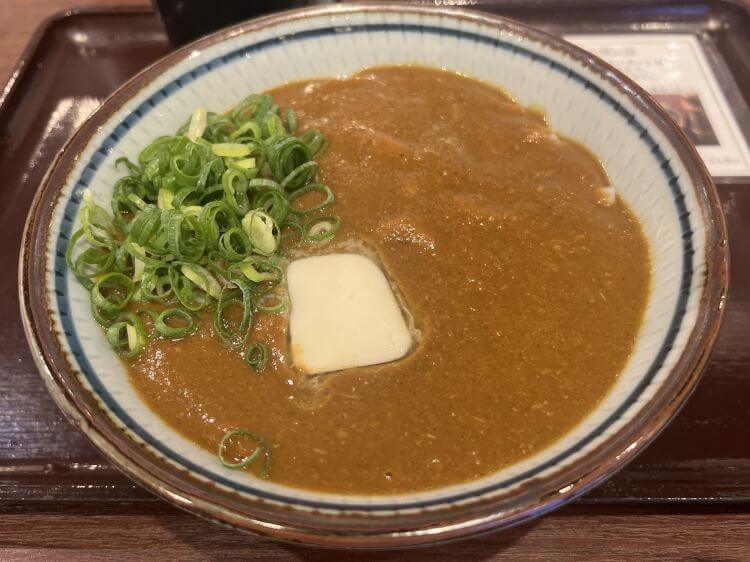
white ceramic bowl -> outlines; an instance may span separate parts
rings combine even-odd
[[[337,6],[291,12],[241,24],[180,49],[140,74],[115,93],[78,132],[54,163],[35,200],[24,239],[22,262],[22,306],[28,337],[43,376],[60,407],[112,461],[143,485],[178,505],[212,519],[279,538],[328,545],[379,547],[416,544],[463,536],[522,521],[583,493],[621,466],[655,436],[686,399],[700,374],[719,324],[726,285],[726,237],[713,186],[694,149],[647,94],[605,63],[557,38],[502,19],[472,13],[417,7],[378,5],[362,7]],[[645,320],[633,354],[615,385],[600,405],[566,436],[539,453],[481,480],[412,495],[355,497],[300,491],[221,467],[213,455],[178,434],[149,409],[128,382],[125,372],[90,313],[88,294],[66,269],[63,256],[86,188],[101,202],[107,202],[116,179],[115,158],[133,157],[156,136],[174,131],[198,106],[225,110],[248,94],[300,79],[348,75],[370,65],[413,63],[444,68],[502,87],[520,103],[544,108],[552,127],[584,144],[600,158],[615,187],[640,220],[651,247],[653,279]]]

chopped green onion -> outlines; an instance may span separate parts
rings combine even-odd
[[[247,213],[241,222],[243,229],[249,238],[256,252],[262,255],[272,255],[277,249],[279,244],[280,232],[276,224],[270,216],[264,212],[257,209],[253,209]]]
[[[205,238],[198,219],[194,216],[187,216],[182,212],[175,210],[170,210],[165,212],[166,220],[163,219],[166,224],[166,239],[169,252],[177,259],[183,261],[196,261],[200,259],[204,252],[205,248]]]
[[[241,126],[235,131],[231,134],[229,138],[233,140],[243,136],[248,132],[252,132],[254,138],[262,138],[262,132],[261,128],[258,124],[253,121],[248,121]]]
[[[161,220],[162,214],[160,209],[155,205],[149,204],[139,211],[131,224],[129,234],[133,241],[142,246],[146,245],[156,233],[161,225]]]
[[[108,328],[117,318],[118,314],[111,314],[103,311],[91,301],[92,315],[98,324],[104,328]]]
[[[203,108],[199,108],[194,111],[191,117],[186,137],[194,142],[203,135],[207,125],[207,111]]]
[[[89,191],[85,191],[83,196],[84,204],[81,210],[80,217],[81,228],[86,238],[91,245],[102,247],[110,247],[113,238],[114,222],[105,209],[94,203],[93,198]]]
[[[258,298],[256,302],[256,311],[272,314],[280,314],[286,312],[289,308],[289,300],[285,296],[273,293],[266,293]]]
[[[142,321],[138,315],[131,313],[126,313],[121,320],[116,321],[109,326],[107,330],[107,339],[110,344],[120,356],[126,359],[131,359],[137,357],[142,351],[147,341],[146,332]]]
[[[280,185],[282,189],[290,189],[299,187],[307,183],[316,177],[318,169],[318,164],[314,161],[310,161],[302,164],[293,170],[282,180]]]
[[[278,285],[283,279],[283,272],[279,267],[264,260],[259,259],[256,257],[251,257],[233,266],[237,269],[250,281],[257,284],[269,281],[272,281],[274,286]]]
[[[334,201],[334,196],[331,190],[328,186],[321,183],[312,183],[291,193],[287,199],[291,212],[300,215],[307,215],[324,210],[330,206]],[[305,195],[316,192],[322,193],[325,197],[323,201],[313,206],[300,209],[294,207],[293,202]]]
[[[142,281],[145,270],[146,265],[145,260],[140,259],[137,254],[131,253],[134,269],[132,278],[134,283]],[[141,254],[145,254],[145,249],[142,247],[134,243],[129,247],[135,250]],[[127,246],[122,247],[129,251]]]
[[[247,364],[257,372],[262,372],[266,367],[268,359],[268,351],[267,346],[259,342],[253,342],[246,351],[244,359],[246,364]]]
[[[192,311],[196,312],[206,307],[210,301],[210,297],[200,286],[195,283],[176,266],[172,264],[169,268],[168,276],[171,288],[180,303],[188,309]]]
[[[276,114],[273,114],[266,118],[264,124],[265,128],[268,132],[269,136],[273,138],[283,136],[287,134],[284,124],[280,116]]]
[[[184,263],[181,267],[181,272],[191,281],[212,297],[218,299],[221,292],[221,286],[207,269],[197,264],[191,263]]]
[[[104,312],[111,314],[124,310],[135,291],[135,286],[133,280],[122,273],[116,272],[112,272],[100,277],[91,290],[91,298],[93,305],[97,307]]]
[[[151,269],[145,269],[143,277],[140,287],[140,295],[143,300],[165,304],[173,302],[176,297],[172,285],[169,273],[170,268],[166,266],[162,266]]]
[[[240,226],[240,221],[224,199],[217,201],[213,201],[206,204],[200,214],[199,219],[208,242],[212,247],[216,247],[222,234],[231,228]]]
[[[340,219],[335,216],[326,216],[324,217],[316,217],[309,220],[303,225],[304,237],[307,241],[322,241],[333,237],[340,227]]]
[[[138,175],[142,172],[140,168],[136,165],[131,162],[127,157],[118,157],[115,162],[115,167],[119,169],[121,164],[125,166],[132,174]]]
[[[163,311],[154,319],[154,328],[159,334],[168,339],[176,339],[185,337],[195,332],[198,327],[198,323],[190,312],[181,308],[171,308]],[[180,325],[174,326],[175,320],[179,321]],[[167,324],[171,321],[173,324]]]
[[[297,129],[297,119],[295,111],[291,108],[286,109],[286,121],[287,127],[290,133],[295,133]]]
[[[199,217],[203,211],[203,207],[199,205],[191,205],[189,206],[181,207],[181,211],[187,216]]]
[[[145,208],[147,204],[143,199],[134,193],[127,194],[127,200],[131,203],[136,207],[141,210]]]
[[[282,191],[275,189],[266,189],[255,196],[253,203],[253,207],[262,211],[272,218],[277,225],[283,223],[289,213],[290,207],[290,200],[284,195]]]
[[[247,145],[239,143],[215,143],[210,146],[214,155],[222,157],[243,157],[248,155],[252,152]]]
[[[65,255],[66,262],[69,268],[84,287],[90,290],[94,285],[93,279],[107,272],[113,265],[115,261],[115,253],[113,245],[107,249],[97,247],[85,249],[77,258],[73,259],[73,253],[78,241],[84,234],[83,229],[79,229],[72,236]]]
[[[249,200],[247,194],[247,179],[241,171],[229,169],[222,176],[221,182],[225,195],[224,200],[237,215],[244,215],[247,211],[249,207]]]
[[[226,284],[228,276],[227,266],[228,268],[227,260],[218,252],[211,250],[206,257],[206,266],[214,275],[218,279],[222,285]]]
[[[168,210],[173,208],[174,193],[166,188],[163,188],[158,191],[157,205],[159,209],[164,209]]]
[[[273,189],[281,191],[281,187],[279,183],[271,179],[265,178],[257,178],[249,181],[248,183],[248,187],[257,189],[266,188]]]
[[[174,258],[170,254],[162,255],[156,255],[151,253],[144,247],[127,238],[123,244],[123,248],[131,255],[133,260],[140,260],[148,267],[158,267],[173,259]]]
[[[240,160],[234,162],[237,167],[244,169],[250,169],[256,167],[256,158],[247,158]]]
[[[264,439],[256,433],[246,429],[235,429],[226,433],[222,438],[218,447],[218,456],[221,464],[227,468],[234,469],[240,469],[245,468],[252,464],[262,453],[265,457],[263,467],[261,471],[261,477],[267,478],[270,471],[272,461],[272,457],[270,449]],[[225,457],[228,442],[235,437],[248,437],[255,442],[256,446],[254,451],[237,462],[232,462]]]
[[[312,156],[308,147],[302,140],[290,136],[282,139],[273,146],[273,151],[269,161],[270,167],[275,180],[280,182],[291,175],[301,167],[306,164],[310,164]],[[310,180],[317,171],[317,164],[313,168],[306,168],[307,172],[301,173],[297,172],[292,179],[288,181],[286,185],[290,188],[300,187]]]
[[[219,243],[219,250],[222,256],[229,262],[237,262],[242,260],[250,255],[252,251],[252,245],[250,239],[242,228],[238,227],[233,227],[222,234]]]
[[[324,151],[327,146],[327,142],[324,136],[320,131],[314,130],[308,130],[299,137],[300,140],[307,145],[309,152],[313,158],[320,155]]]
[[[233,283],[237,288],[227,285],[223,288],[218,301],[214,322],[214,329],[227,346],[236,348],[244,344],[248,336],[248,332],[251,325],[254,306],[252,289],[239,279],[233,278]],[[237,307],[241,310],[241,320],[231,319],[230,310]]]
[[[213,309],[215,334],[231,348],[242,349],[250,336],[253,314],[283,313],[290,306],[286,296],[270,292],[284,281],[284,273],[279,264],[291,232],[298,232],[302,241],[319,241],[332,236],[339,227],[338,217],[318,217],[334,201],[332,190],[317,181],[318,165],[314,158],[327,146],[320,131],[308,130],[297,137],[298,119],[293,109],[281,110],[268,95],[250,94],[226,115],[198,108],[175,134],[156,137],[133,161],[119,157],[115,164],[124,174],[112,185],[111,213],[95,203],[91,192],[85,190],[79,216],[80,227],[72,235],[64,256],[68,268],[89,292],[93,317],[106,331],[108,340],[120,356],[131,361],[139,355],[152,338],[174,339],[189,336],[199,328],[198,312]],[[261,344],[253,344],[245,351],[251,365],[260,367]],[[313,204],[308,204],[308,197],[318,197]]]

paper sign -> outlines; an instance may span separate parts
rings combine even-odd
[[[750,150],[716,78],[696,37],[688,34],[619,34],[615,35],[567,35],[565,39],[597,55],[623,72],[647,90],[662,105],[695,145],[713,177],[750,175]]]

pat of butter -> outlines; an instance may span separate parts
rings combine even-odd
[[[293,361],[297,367],[309,374],[315,374],[393,361],[406,355],[412,345],[412,339],[398,303],[385,276],[378,266],[366,257],[355,254],[330,254],[296,260],[289,265],[287,272],[288,291],[291,303],[290,328]]]

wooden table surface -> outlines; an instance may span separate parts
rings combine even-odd
[[[663,560],[686,559],[717,560],[750,560],[750,506],[679,506],[623,507],[574,504],[538,521],[503,533],[435,548],[395,553],[350,554],[300,548],[244,535],[202,521],[162,503],[143,507],[133,506],[37,507],[32,510],[0,505],[0,560],[59,559],[91,560],[98,559],[156,559],[203,560],[224,559],[319,560],[360,558],[374,560],[521,560],[528,559],[581,560]],[[0,0],[0,86],[7,81],[21,53],[42,20],[73,6],[149,5],[147,0],[83,0],[71,5],[76,0]]]

